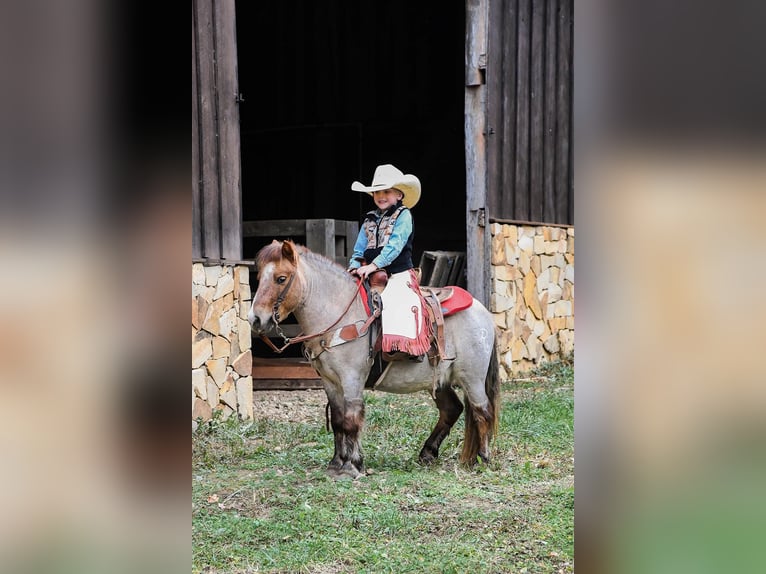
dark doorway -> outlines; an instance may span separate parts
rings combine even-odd
[[[373,205],[369,196],[350,191],[353,179],[369,183],[377,163],[390,163],[421,178],[423,197],[413,211],[416,224],[414,261],[417,266],[422,250],[465,250],[464,57],[465,9],[461,2],[430,3],[401,0],[373,2],[339,1],[281,0],[277,2],[236,2],[239,89],[245,100],[240,104],[243,220],[327,218],[359,221]],[[243,257],[249,260],[266,241],[249,237],[244,243]]]

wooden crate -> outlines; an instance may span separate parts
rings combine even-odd
[[[424,286],[439,287],[449,285],[465,287],[466,282],[464,277],[465,261],[465,252],[449,251],[423,251],[419,265],[422,274],[420,284]]]

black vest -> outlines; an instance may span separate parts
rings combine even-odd
[[[390,224],[394,224],[385,220],[395,219],[400,214],[396,212],[402,207],[401,201],[396,205],[389,208],[380,217],[377,211],[369,212],[365,220],[364,226],[369,221],[370,225],[374,225],[374,235],[377,247],[369,248],[364,251],[364,258],[369,264],[379,255],[387,242],[387,238],[380,238],[379,231],[381,224],[385,222]],[[398,273],[414,267],[412,261],[412,248],[414,236],[414,222],[412,232],[409,236],[405,245],[399,255],[385,268],[389,274]],[[383,243],[378,246],[377,242],[382,239]]]

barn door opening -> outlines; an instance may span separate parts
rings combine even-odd
[[[239,88],[243,99],[239,104],[242,166],[242,218],[245,223],[243,254],[249,260],[274,236],[253,236],[246,230],[270,228],[263,221],[284,221],[281,235],[305,244],[308,238],[295,231],[306,227],[304,220],[326,219],[358,223],[373,206],[370,196],[349,190],[353,180],[369,182],[377,164],[390,163],[421,178],[422,199],[412,212],[415,218],[414,261],[417,266],[424,250],[466,251],[465,212],[464,88],[465,7],[460,3],[443,3],[436,9],[428,3],[394,0],[375,2],[287,0],[276,2],[236,1]],[[253,348],[256,358],[275,356],[257,341]]]
[[[377,164],[390,162],[422,179],[423,198],[413,212],[416,219],[415,256],[428,249],[465,250],[464,84],[464,6],[460,3],[442,3],[437,10],[427,3],[398,0],[374,2],[284,0],[276,3],[237,1],[238,76],[244,101],[240,103],[243,220],[327,218],[358,221],[373,205],[368,196],[350,191],[352,180],[369,181]],[[264,240],[245,239],[244,257],[251,257]]]

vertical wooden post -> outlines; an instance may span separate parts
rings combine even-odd
[[[530,220],[529,212],[530,190],[529,184],[530,150],[530,45],[531,35],[531,0],[519,0],[518,6],[517,71],[516,97],[517,102],[516,147],[516,176],[514,186],[514,194],[515,200],[514,219]]]
[[[200,153],[202,198],[201,223],[203,235],[202,249],[204,257],[216,259],[221,257],[220,222],[219,167],[216,128],[216,98],[214,56],[214,24],[212,0],[193,0],[196,11],[196,26],[198,55],[199,101],[198,105],[200,137]]]
[[[556,85],[557,39],[556,26],[558,14],[558,0],[548,0],[546,20],[545,59],[545,101],[544,124],[544,146],[543,217],[542,221],[551,222],[561,222],[566,221],[557,219],[554,189],[554,181],[556,161],[555,153],[556,129]]]
[[[323,255],[335,261],[335,220],[331,219],[310,219],[306,221],[306,238],[307,246],[310,250]]]
[[[192,4],[192,258],[198,258],[202,257],[202,248],[200,180],[199,140],[198,81],[198,58],[196,38],[194,4]]]
[[[494,174],[488,174],[488,145],[496,147],[497,141],[487,141],[487,129],[493,129],[492,125],[487,126],[487,98],[489,91],[485,83],[491,77],[491,70],[487,70],[488,47],[488,12],[490,8],[488,0],[466,2],[466,38],[465,53],[466,75],[464,126],[466,157],[466,211],[467,287],[474,297],[486,305],[489,301],[489,255],[490,251],[489,230],[486,219],[487,201],[487,179]],[[501,2],[493,2],[496,7]]]
[[[543,221],[543,148],[544,134],[543,130],[544,86],[545,6],[548,0],[532,0],[531,24],[530,101],[530,191],[529,218],[533,221]]]
[[[555,190],[557,210],[556,222],[571,222],[573,213],[571,198],[572,187],[570,157],[571,159],[570,140],[571,104],[572,93],[571,89],[572,23],[572,7],[571,0],[561,0],[558,17],[558,34],[559,38],[558,65],[557,120],[556,173]]]
[[[222,257],[226,259],[238,260],[242,258],[241,172],[240,157],[240,134],[238,98],[237,56],[235,4],[234,0],[215,0],[215,55],[217,96],[216,100],[220,174],[221,214],[220,220],[222,244]]]

